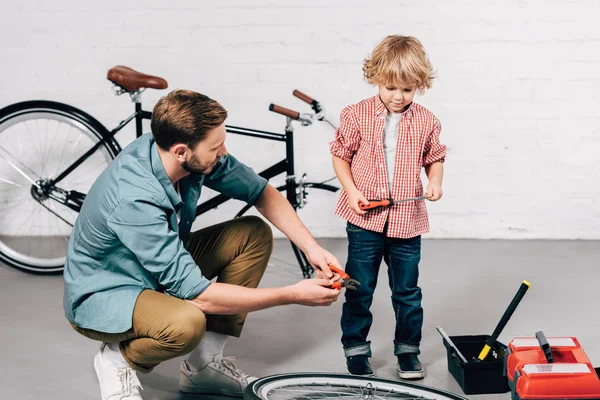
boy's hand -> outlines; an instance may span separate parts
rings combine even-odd
[[[440,199],[441,198],[443,194],[441,185],[429,183],[427,187],[426,195],[428,196],[428,200],[432,201],[436,201]]]
[[[369,204],[369,202],[362,193],[358,190],[355,190],[351,192],[348,192],[348,203],[350,207],[355,213],[359,215],[363,215],[366,214],[366,211],[360,209],[359,205],[359,201],[365,204]]]

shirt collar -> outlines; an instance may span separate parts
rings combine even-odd
[[[174,208],[180,206],[182,202],[180,197],[168,176],[158,152],[156,143],[152,138],[151,145],[151,149],[150,153],[151,163],[153,173],[165,191],[170,202]]]
[[[388,113],[388,111],[384,104],[381,100],[379,96],[380,95],[374,95],[373,99],[375,103],[375,114],[378,116],[385,117]],[[405,110],[402,114],[407,117],[411,117],[412,115],[415,103],[412,101],[407,110]]]

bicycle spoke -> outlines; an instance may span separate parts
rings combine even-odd
[[[21,154],[23,154],[24,150],[23,151],[23,146],[22,144],[19,136],[16,137],[16,142],[18,145],[18,149]]]
[[[29,139],[29,143],[33,143],[33,147],[37,155],[38,159],[40,159],[42,158],[38,147],[38,140],[33,139],[31,133],[31,132],[26,122],[23,123],[28,133]],[[36,130],[37,128],[38,120],[35,121],[36,126]],[[39,177],[41,174],[37,176]]]
[[[14,163],[12,161],[5,157],[3,157],[6,162],[16,171],[31,183],[39,187],[34,180],[30,177],[24,172]],[[8,154],[4,148],[0,147],[0,149],[4,152],[5,156],[8,156],[12,158],[12,157],[9,153]]]
[[[0,149],[4,155],[10,157],[13,161],[14,163],[19,165],[22,169],[27,170],[37,178],[39,179],[40,177],[38,174],[26,165],[22,163],[19,159],[14,157],[11,152],[4,148],[4,147],[0,146]],[[9,161],[5,159],[7,162]]]
[[[32,248],[31,250],[32,241],[33,243],[31,232],[32,234],[33,229],[33,225],[31,225],[28,237],[29,237],[28,244],[28,254],[31,254]],[[36,214],[32,219],[35,220],[39,217],[40,213],[40,209],[38,207]],[[38,231],[40,229],[39,225],[38,227]]]
[[[2,182],[13,185],[13,186],[22,187],[24,186],[14,182],[9,180],[5,178],[0,177],[0,182]],[[10,190],[8,189],[2,189],[5,190]]]
[[[60,171],[64,170],[63,169],[63,165],[64,159],[63,159],[65,152],[67,146],[62,146],[62,151],[60,156],[59,159],[58,167],[57,168],[52,176],[52,177],[56,177]],[[67,135],[67,141],[65,142],[69,143],[70,142],[71,134],[73,127],[74,126],[69,126],[69,129]]]
[[[3,205],[4,206],[0,207],[0,210],[7,210],[7,212],[13,210],[14,212],[14,205],[20,205],[22,204],[22,200],[14,200],[16,201],[7,202],[3,203]]]
[[[46,122],[45,133],[42,137],[42,140],[39,141],[40,151],[41,159],[40,157],[41,165],[40,176],[44,177],[46,161],[46,159],[45,154],[46,156],[45,150],[47,143],[48,138],[47,136],[48,130],[47,119],[45,120]],[[36,121],[36,125],[42,124],[42,120],[38,121]]]
[[[48,160],[48,154],[46,150],[47,148],[48,142],[50,141],[48,136],[48,119],[46,119],[45,130],[46,134],[43,137],[43,143],[41,143],[41,145],[40,149],[42,156],[41,163],[41,176],[45,178],[46,167]]]
[[[48,157],[49,157],[54,154],[53,151],[55,143],[56,145],[57,140],[56,140],[58,132],[60,128],[60,123],[57,123],[56,129],[54,131],[53,137],[51,141],[51,145],[48,151]],[[48,160],[48,158],[46,159]]]
[[[82,135],[80,134],[75,143],[73,147],[76,148],[77,148],[78,144],[79,146],[79,142],[81,139]]]
[[[16,204],[21,205],[22,203],[22,201],[15,201],[6,204],[6,207],[0,207],[0,210],[6,210],[1,213],[0,214],[0,219],[1,219],[9,213],[14,213],[15,211],[15,207],[8,205],[11,204]]]
[[[35,209],[33,209],[27,216],[25,220],[22,220],[22,222],[19,226],[16,232],[15,236],[24,236],[22,234],[27,226],[30,226],[32,221],[33,221],[33,214],[35,213]]]
[[[57,126],[51,139],[49,139],[50,145],[49,149],[46,144],[44,147],[44,156],[45,154],[44,160],[42,176],[45,176],[44,172],[46,171],[46,166],[52,154],[52,150],[54,145],[56,141],[56,134],[61,124],[57,124]],[[50,119],[46,119],[46,131],[48,132],[49,129]]]
[[[56,254],[54,252],[53,242],[55,241],[51,240],[48,242],[50,245],[50,252],[52,255]],[[57,223],[58,223],[57,219],[55,218],[53,218],[53,224],[58,227]],[[56,211],[56,207],[52,205],[53,210]],[[60,231],[60,227],[58,231],[59,233]]]

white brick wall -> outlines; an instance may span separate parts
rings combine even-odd
[[[125,1],[23,0],[4,3],[0,19],[1,90],[0,107],[25,99],[50,99],[70,103],[88,112],[111,128],[132,110],[127,98],[114,98],[105,77],[107,68],[121,64],[168,79],[170,89],[187,88],[203,92],[221,101],[230,112],[229,124],[268,130],[282,130],[285,119],[266,110],[271,101],[303,112],[309,109],[290,94],[297,88],[322,101],[335,124],[343,107],[375,93],[361,78],[361,61],[386,34],[399,33],[417,36],[424,44],[439,75],[432,89],[418,100],[437,114],[444,126],[442,138],[449,147],[443,201],[428,205],[433,230],[427,237],[452,238],[573,238],[600,239],[600,95],[600,28],[596,19],[600,12],[600,2],[555,0],[458,0],[450,2],[427,0],[394,1],[322,0]],[[334,175],[327,146],[334,133],[325,124],[297,130],[297,170],[320,182]],[[332,214],[336,195],[313,192],[301,216],[316,236],[344,236],[344,223]],[[258,170],[278,161],[284,145],[229,136],[229,150]],[[230,204],[199,218],[198,227],[233,215],[235,206]],[[148,109],[164,92],[150,91],[143,96]],[[134,137],[132,129],[117,135],[123,145]]]

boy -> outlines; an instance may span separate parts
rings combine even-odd
[[[396,325],[394,340],[394,353],[397,357],[399,376],[404,379],[419,379],[424,377],[424,371],[418,358],[423,318],[421,289],[417,286],[422,234],[430,231],[424,200],[411,201],[365,211],[360,209],[359,202],[368,204],[368,199],[402,199],[418,197],[424,193],[420,173],[424,166],[429,181],[425,193],[429,201],[438,201],[442,195],[443,164],[447,148],[439,142],[441,126],[437,118],[428,110],[412,101],[416,91],[423,93],[431,84],[433,78],[432,67],[420,42],[413,37],[399,36],[388,36],[374,50],[370,58],[364,61],[363,72],[368,83],[379,86],[377,95],[345,108],[341,113],[340,125],[330,146],[335,171],[344,189],[336,206],[336,214],[347,220],[348,258],[345,270],[353,278],[361,282],[357,291],[346,291],[341,322],[343,343],[349,373],[359,375],[373,375],[368,359],[371,355],[370,342],[366,339],[372,323],[371,305],[382,257],[387,265]]]

